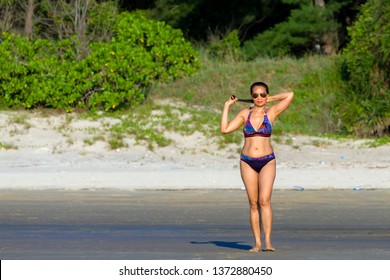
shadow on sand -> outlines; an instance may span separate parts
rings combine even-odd
[[[204,244],[212,244],[219,247],[223,247],[228,248],[240,250],[248,250],[252,248],[252,247],[248,245],[240,244],[242,242],[234,242],[218,241],[214,241],[202,242],[192,241],[191,244],[201,245]]]

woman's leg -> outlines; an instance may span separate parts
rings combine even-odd
[[[265,250],[275,251],[275,250],[272,246],[271,241],[272,225],[273,221],[272,212],[271,202],[271,198],[273,187],[274,182],[276,174],[276,161],[272,160],[265,165],[262,169],[259,174],[259,196],[260,212],[262,224],[262,228],[264,233],[265,241]]]
[[[260,222],[259,203],[259,174],[250,167],[246,162],[240,161],[240,166],[241,176],[245,186],[249,202],[250,210],[250,222],[252,230],[253,235],[255,240],[255,244],[250,251],[257,252],[261,251],[261,245],[260,228],[261,220]]]

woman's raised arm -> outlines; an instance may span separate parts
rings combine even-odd
[[[222,115],[220,126],[220,129],[221,133],[226,134],[232,132],[236,130],[243,124],[244,120],[242,116],[242,111],[239,112],[229,123],[228,118],[228,117],[230,106],[231,106],[236,103],[238,99],[237,98],[231,99],[233,98],[229,98],[229,100],[225,102],[223,110]]]
[[[284,92],[286,93],[281,93],[271,96],[268,97],[267,102],[275,102],[279,101],[278,103],[272,106],[270,110],[274,111],[273,112],[274,119],[284,111],[288,108],[292,101],[294,97],[294,92]]]

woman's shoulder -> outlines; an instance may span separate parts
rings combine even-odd
[[[244,123],[247,118],[249,114],[250,110],[249,108],[244,108],[240,110],[236,115],[236,117],[240,117],[241,118]]]
[[[252,108],[251,107],[247,107],[242,109],[239,111],[240,116],[241,114],[244,115],[248,115]]]
[[[246,107],[240,110],[242,111],[239,112],[244,112],[248,113],[254,108],[252,107]]]
[[[265,108],[267,116],[268,116],[268,118],[271,122],[272,124],[276,118],[274,104],[273,106],[267,107]]]

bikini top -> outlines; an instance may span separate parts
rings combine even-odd
[[[258,136],[265,137],[270,137],[272,133],[272,127],[271,123],[268,118],[266,111],[264,109],[264,118],[263,122],[257,131],[254,129],[250,121],[250,118],[253,110],[251,109],[249,113],[243,129],[244,136],[245,138]]]

